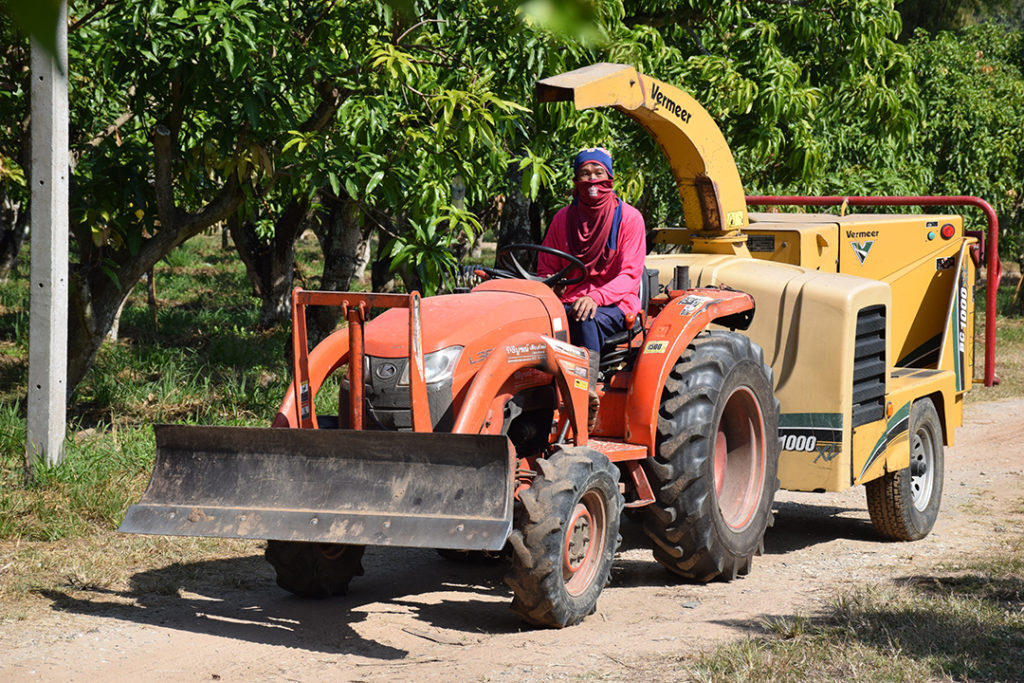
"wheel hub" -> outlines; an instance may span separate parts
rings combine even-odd
[[[605,530],[607,522],[607,513],[602,495],[595,489],[586,492],[576,504],[565,527],[565,537],[562,552],[562,574],[567,592],[571,595],[580,595],[590,587],[598,571],[607,541]]]
[[[754,517],[761,501],[766,465],[766,441],[763,416],[757,400],[747,387],[739,387],[729,397],[721,415],[714,444],[713,463],[716,496],[723,519],[733,529],[740,530],[746,527]]]
[[[566,556],[567,562],[571,571],[576,571],[583,562],[586,556],[591,540],[591,533],[592,521],[589,513],[584,508],[576,517],[570,530]],[[582,504],[578,508],[583,508]]]
[[[919,511],[924,511],[929,503],[934,485],[934,466],[935,454],[933,450],[933,440],[927,426],[922,424],[914,433],[911,445],[910,464],[911,488],[914,507]]]

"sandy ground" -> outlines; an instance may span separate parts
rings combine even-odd
[[[966,555],[978,555],[1021,533],[1021,507],[1024,497],[1024,399],[970,405],[955,446],[947,449],[943,510],[932,535],[916,543],[881,543],[871,529],[862,488],[838,494],[778,494],[775,525],[766,536],[766,555],[756,559],[751,574],[732,583],[680,584],[653,560],[640,529],[627,523],[612,582],[599,600],[598,611],[577,627],[556,631],[527,629],[507,607],[511,595],[502,582],[503,566],[484,567],[447,562],[429,550],[367,549],[365,576],[354,579],[350,595],[324,601],[304,601],[278,590],[256,544],[251,555],[205,563],[226,574],[255,574],[255,590],[230,590],[200,579],[159,595],[86,589],[54,594],[49,608],[24,620],[0,623],[0,680],[111,680],[254,681],[271,680],[434,681],[665,680],[673,678],[673,659],[701,648],[759,633],[765,617],[816,613],[845,587],[934,573],[938,564]],[[165,568],[153,567],[143,578],[157,582]]]

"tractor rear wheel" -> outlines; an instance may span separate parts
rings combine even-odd
[[[521,495],[514,530],[509,540],[512,547],[512,572],[505,580],[515,593],[511,608],[529,623],[538,626],[559,628],[576,624],[595,611],[597,599],[609,579],[615,552],[620,542],[619,523],[624,501],[618,487],[619,471],[603,454],[583,447],[561,449],[549,458],[538,460],[539,473],[528,490]]]
[[[360,545],[350,545],[269,540],[265,552],[265,559],[276,569],[276,582],[282,588],[298,596],[309,598],[323,598],[346,593],[350,581],[353,577],[364,573],[361,561],[365,547]]]
[[[943,485],[944,450],[941,424],[936,408],[930,399],[913,402],[909,416],[910,466],[884,475],[866,484],[867,503],[872,524],[881,535],[889,539],[909,541],[922,539],[929,534],[938,516]]]
[[[772,503],[778,486],[778,403],[772,391],[772,370],[764,363],[762,350],[745,336],[732,332],[705,331],[695,338],[672,370],[664,386],[660,403],[655,457],[643,462],[656,496],[655,503],[647,507],[644,530],[654,542],[654,557],[672,572],[703,583],[715,579],[731,580],[748,572],[753,555],[762,553],[764,532],[772,522]]]

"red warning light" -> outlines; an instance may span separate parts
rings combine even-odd
[[[954,236],[956,231],[954,225],[947,223],[942,226],[940,233],[943,239],[950,239]]]

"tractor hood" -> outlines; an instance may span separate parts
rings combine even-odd
[[[530,331],[567,341],[567,323],[563,307],[551,289],[539,283],[523,280],[496,280],[486,282],[467,293],[423,298],[421,308],[423,348],[425,354],[453,346],[463,346],[462,359],[485,358],[491,349],[515,333]],[[368,356],[382,358],[402,358],[408,356],[408,312],[395,308],[385,312],[366,324],[365,352]]]

